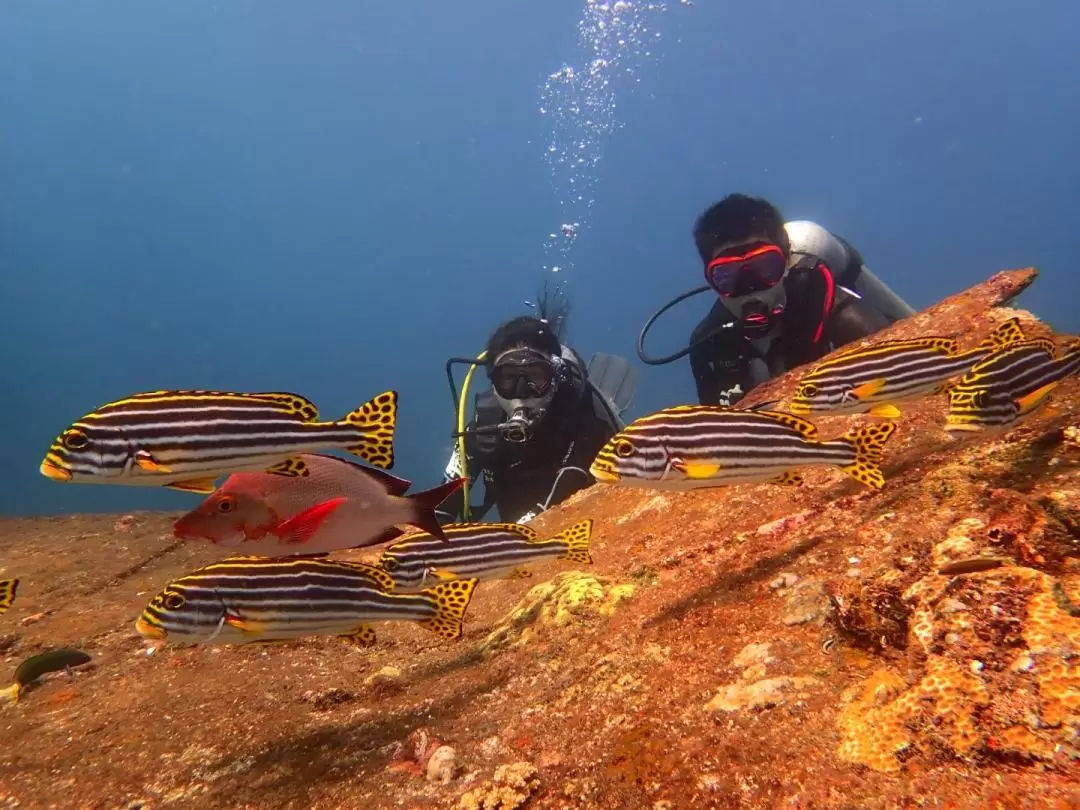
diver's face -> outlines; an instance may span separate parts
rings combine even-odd
[[[788,270],[789,258],[781,247],[765,239],[723,244],[717,247],[705,269],[706,280],[717,293],[726,308],[752,333],[763,336],[769,332],[776,316],[783,310],[785,299],[783,282]]]

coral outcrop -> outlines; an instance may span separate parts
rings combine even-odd
[[[166,580],[213,559],[214,549],[177,542],[168,534],[172,515],[88,516],[2,520],[3,574],[20,576],[19,598],[0,620],[0,654],[9,673],[23,658],[53,646],[79,646],[95,658],[92,668],[47,677],[0,713],[0,807],[113,808],[669,808],[1066,808],[1080,803],[1080,381],[1061,384],[1049,406],[1000,434],[951,437],[943,432],[944,395],[906,403],[884,459],[885,488],[875,492],[833,470],[812,470],[801,487],[765,484],[677,494],[594,486],[534,520],[544,537],[587,517],[594,520],[591,567],[552,561],[533,567],[533,577],[481,583],[468,610],[463,637],[451,643],[412,625],[380,625],[377,644],[365,651],[320,638],[282,645],[165,649],[148,656],[131,625],[146,601]],[[1006,305],[1034,278],[1034,270],[1002,272],[873,338],[955,335],[970,346],[1014,314],[1032,337],[1051,334],[1043,323]],[[798,376],[795,372],[751,392],[747,405],[791,397]],[[868,415],[814,418],[824,439],[872,421]]]

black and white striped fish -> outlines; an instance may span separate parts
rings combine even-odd
[[[895,403],[945,391],[951,380],[965,373],[994,350],[1024,339],[1018,318],[1012,318],[999,325],[990,336],[973,349],[961,352],[958,339],[946,337],[927,337],[903,340],[884,341],[835,353],[803,376],[789,406],[790,412],[800,416],[815,413],[850,414],[867,412],[876,417],[895,418],[901,414]]]
[[[461,633],[462,620],[477,582],[474,578],[446,582],[413,594],[393,594],[394,580],[380,568],[360,563],[310,558],[276,558],[237,556],[213,563],[170,583],[149,602],[136,624],[136,629],[145,639],[190,644],[209,643],[239,644],[290,640],[311,635],[337,635],[359,646],[369,646],[376,639],[370,623],[381,621],[413,621],[446,639],[457,639]]]
[[[948,432],[972,432],[1006,427],[1045,404],[1051,392],[1068,377],[1080,372],[1080,339],[1060,350],[1052,340],[1040,338],[1015,344],[992,354],[974,366],[949,392],[949,406],[945,427]]]
[[[592,520],[583,520],[547,540],[541,540],[533,529],[518,523],[468,523],[443,525],[443,531],[449,542],[443,542],[425,532],[414,533],[389,545],[379,560],[379,566],[393,577],[397,591],[416,590],[441,579],[477,578],[481,580],[523,575],[525,566],[544,560],[557,559],[582,564],[591,564],[589,549]]]
[[[213,492],[215,479],[226,473],[263,470],[285,475],[303,475],[303,466],[295,467],[290,460],[298,454],[344,448],[374,466],[389,469],[394,463],[393,442],[397,410],[397,392],[385,391],[336,422],[319,422],[317,407],[301,395],[286,392],[236,393],[192,390],[143,392],[102,406],[65,429],[53,443],[39,469],[44,476],[60,482],[103,483],[143,486],[161,486],[203,494]]]
[[[798,485],[803,479],[793,470],[819,466],[835,466],[866,485],[878,489],[884,485],[884,477],[879,465],[884,444],[895,430],[895,423],[882,423],[855,430],[841,438],[829,441],[817,441],[817,429],[812,423],[791,414],[772,411],[750,411],[718,406],[675,406],[640,418],[606,442],[589,469],[597,481],[651,489],[684,490],[763,481]]]

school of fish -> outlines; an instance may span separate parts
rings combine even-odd
[[[446,640],[460,639],[466,611],[480,581],[529,576],[529,566],[548,560],[590,565],[593,520],[584,520],[544,540],[522,523],[439,523],[434,510],[467,482],[461,478],[409,495],[410,481],[392,475],[398,394],[389,389],[337,420],[323,422],[311,400],[291,392],[242,393],[198,390],[161,390],[134,394],[98,407],[63,430],[45,453],[40,473],[56,482],[166,487],[207,497],[175,522],[175,537],[229,550],[227,556],[167,583],[148,601],[134,629],[150,643],[229,644],[284,642],[312,635],[337,636],[360,648],[375,644],[375,622],[411,622]],[[952,335],[881,341],[836,351],[803,374],[785,412],[777,402],[754,408],[676,405],[638,418],[611,437],[593,459],[589,472],[601,484],[678,491],[734,485],[802,485],[804,468],[831,467],[875,490],[885,487],[884,454],[901,413],[896,404],[927,396],[948,395],[944,431],[989,431],[1010,427],[1048,402],[1053,389],[1080,370],[1080,340],[1028,339],[1013,317],[968,351]],[[880,420],[825,439],[807,417],[816,414],[864,414]],[[385,545],[376,565],[329,558],[336,551]],[[0,580],[0,614],[13,603],[19,580]],[[351,454],[357,461],[330,454],[331,450]]]

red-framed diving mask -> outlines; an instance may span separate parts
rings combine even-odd
[[[705,272],[706,281],[722,298],[737,298],[771,289],[781,282],[785,276],[787,268],[787,260],[780,247],[769,243],[758,243],[749,247],[741,246],[722,253],[706,265]]]

